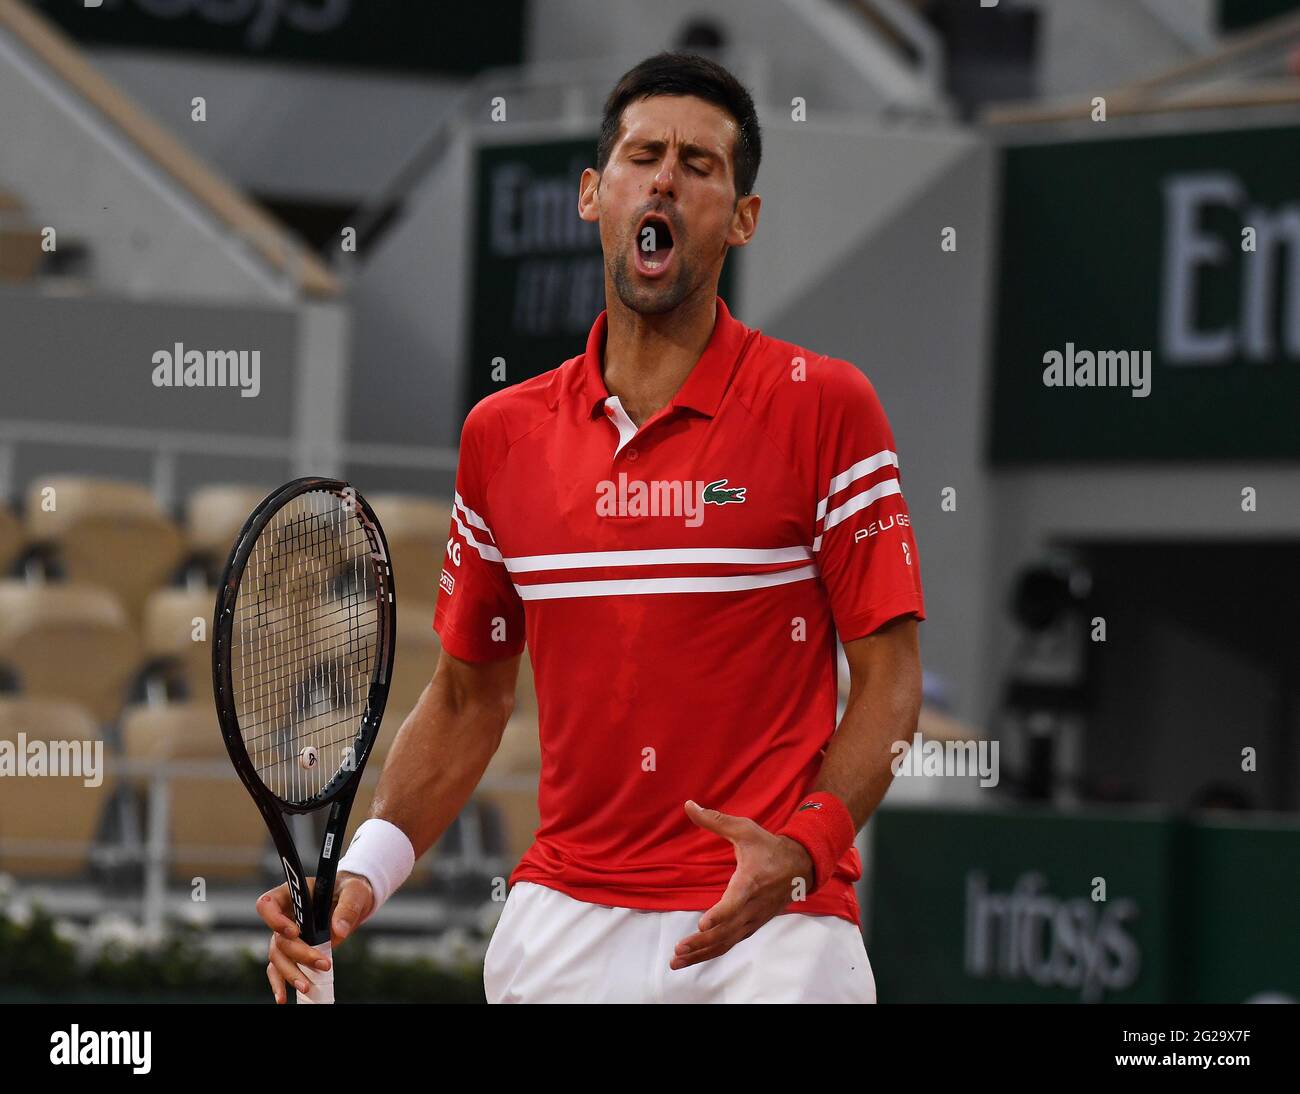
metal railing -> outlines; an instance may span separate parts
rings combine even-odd
[[[1227,75],[1259,65],[1261,58],[1275,58],[1300,44],[1300,14],[1286,15],[1232,37],[1220,48],[1167,68],[1155,74],[1105,91],[1108,117],[1118,117],[1300,104],[1300,87],[1294,79],[1272,80],[1226,86],[1215,83]],[[1091,96],[1059,102],[994,104],[986,109],[981,120],[989,126],[1012,126],[1087,120],[1092,108]]]
[[[109,773],[116,778],[134,780],[143,785],[146,805],[139,826],[124,822],[116,840],[95,845],[93,860],[110,870],[136,864],[144,871],[139,907],[145,928],[160,928],[177,898],[167,887],[171,864],[187,855],[255,867],[264,860],[263,852],[244,848],[189,847],[171,843],[172,781],[181,778],[209,778],[229,782],[233,776],[228,763],[221,760],[158,761],[113,757]],[[16,450],[24,444],[145,453],[150,458],[152,487],[161,506],[170,511],[176,500],[177,461],[184,456],[259,458],[282,461],[291,470],[301,450],[292,440],[209,431],[187,431],[0,419],[0,497],[13,496]],[[340,446],[344,465],[454,472],[458,455],[456,449],[372,443],[346,443]],[[74,841],[26,840],[0,837],[0,851],[5,855],[36,855],[62,859],[87,857],[87,844]],[[450,867],[467,872],[500,865],[487,856],[473,811],[466,811],[459,826],[463,852]],[[385,919],[429,923],[438,901],[431,897],[412,897],[410,916],[395,908]],[[84,891],[65,894],[54,889],[45,895],[53,911],[83,909],[94,904]],[[535,789],[536,780],[528,776],[486,775],[479,790]],[[378,780],[378,766],[364,777],[367,784]]]
[[[176,463],[181,456],[240,458],[252,457],[283,461],[289,471],[302,450],[291,440],[244,434],[92,425],[76,423],[0,420],[0,497],[14,497],[16,453],[19,444],[34,444],[145,453],[151,460],[151,485],[161,506],[170,511],[176,500]],[[452,448],[345,442],[338,446],[344,466],[365,465],[399,469],[454,471],[459,454]]]
[[[36,61],[57,84],[62,95],[96,131],[127,143],[228,233],[258,253],[265,264],[294,281],[308,296],[335,298],[342,289],[338,278],[318,257],[293,245],[282,225],[201,160],[120,89],[100,73],[64,33],[41,13],[16,0],[0,0],[0,34]]]
[[[109,759],[106,774],[118,792],[133,785],[143,789],[144,817],[136,817],[130,804],[119,818],[119,830],[113,839],[94,841],[39,839],[0,836],[0,859],[37,856],[57,860],[86,860],[110,872],[138,866],[144,878],[137,897],[142,927],[155,931],[164,928],[176,890],[168,888],[172,863],[188,860],[248,867],[251,876],[264,866],[267,877],[279,876],[278,858],[270,851],[269,839],[264,847],[224,847],[219,844],[192,845],[171,842],[174,780],[207,780],[231,786],[235,780],[229,762],[219,759],[157,760],[116,756]],[[510,865],[488,851],[474,810],[465,810],[458,819],[461,853],[451,860],[425,859],[416,875],[432,876],[464,874],[485,875],[506,871]],[[475,791],[536,791],[537,776],[485,774]],[[320,849],[308,816],[291,817],[291,830],[310,869]],[[382,769],[382,763],[364,774],[362,784],[373,788]],[[55,914],[65,911],[56,892],[46,898]],[[84,892],[72,892],[73,902],[80,907],[86,904]],[[258,921],[250,901],[246,917],[250,926]]]
[[[922,84],[936,97],[942,94],[944,81],[945,49],[941,38],[919,13],[904,0],[850,0],[850,4],[859,14],[915,73]]]

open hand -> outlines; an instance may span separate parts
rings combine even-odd
[[[721,956],[780,912],[797,896],[796,883],[802,878],[804,892],[812,887],[813,865],[808,853],[797,841],[771,833],[751,819],[724,814],[689,801],[684,806],[693,823],[732,842],[737,866],[720,901],[702,915],[697,932],[678,943],[669,969],[677,970]]]

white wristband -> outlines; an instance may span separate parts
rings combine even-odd
[[[348,848],[338,864],[339,872],[345,871],[364,877],[374,890],[373,915],[400,886],[412,872],[415,860],[414,849],[409,838],[399,827],[383,819],[372,818],[365,821],[358,827]]]

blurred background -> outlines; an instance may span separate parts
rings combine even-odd
[[[670,0],[651,5],[533,0],[455,6],[350,0],[0,0],[0,743],[102,741],[104,779],[0,777],[0,999],[268,999],[254,896],[281,880],[259,816],[229,767],[213,713],[207,639],[217,576],[244,517],[272,486],[303,473],[347,476],[375,505],[394,550],[400,643],[380,756],[432,673],[438,652],[431,624],[461,421],[475,400],[577,355],[604,300],[599,237],[575,215],[578,175],[593,159],[602,100],[624,70],[664,47],[715,55],[752,90],[764,130],[763,223],[752,245],[729,257],[720,293],[746,325],[854,362],[874,381],[893,423],[924,568],[925,750],[997,759],[993,773],[901,774],[862,836],[864,930],[882,1001],[1295,1001],[1300,991],[1300,191],[1300,1],[1284,0]],[[473,802],[340,964],[340,998],[473,1000],[507,876],[536,824],[537,704],[526,670],[506,740]],[[1045,353],[1150,352],[1150,391],[1044,385]],[[157,363],[190,351],[257,354],[257,388],[158,386]],[[381,764],[374,761],[353,819],[360,822]]]

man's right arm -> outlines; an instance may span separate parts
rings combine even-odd
[[[435,675],[402,725],[387,757],[372,804],[371,815],[395,825],[410,839],[416,860],[432,847],[465,806],[498,747],[513,708],[521,655],[493,661],[468,662],[442,651]],[[285,1003],[288,983],[305,992],[306,984],[299,964],[316,967],[330,960],[299,939],[287,885],[264,894],[257,905],[261,918],[274,932],[269,946],[267,974],[277,1002]],[[373,909],[373,893],[366,879],[340,871],[335,889],[335,906],[331,915],[332,942],[337,947]]]
[[[401,727],[383,768],[370,814],[400,828],[411,841],[417,860],[434,844],[465,806],[500,744],[508,720],[513,709],[521,656],[494,661],[465,662],[443,650],[435,674]]]

